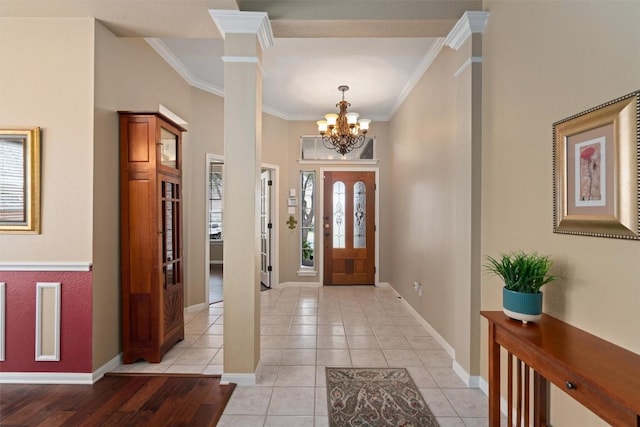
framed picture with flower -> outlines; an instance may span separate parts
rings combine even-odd
[[[636,91],[562,120],[553,124],[553,171],[554,175],[553,220],[553,232],[559,233],[629,239],[640,239],[640,207],[638,197],[640,174],[639,156],[640,152],[640,133],[639,126],[640,104],[640,91]]]

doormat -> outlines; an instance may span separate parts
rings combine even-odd
[[[406,369],[402,368],[333,368],[327,367],[326,372],[329,422],[330,427],[358,426],[363,427],[401,426],[408,427],[440,427],[435,417],[428,407]]]

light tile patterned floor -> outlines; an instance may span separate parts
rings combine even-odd
[[[220,420],[219,426],[301,426],[328,426],[324,366],[369,367],[406,367],[441,426],[487,426],[487,398],[480,390],[468,388],[452,370],[452,360],[433,337],[429,335],[391,288],[359,287],[325,287],[321,288],[288,288],[265,291],[261,295],[261,377],[255,387],[237,387]],[[185,340],[173,347],[159,364],[138,363],[122,366],[117,370],[131,372],[178,372],[222,374],[222,342],[223,302],[185,317]]]

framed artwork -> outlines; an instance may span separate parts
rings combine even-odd
[[[640,91],[636,91],[553,124],[553,163],[554,183],[553,232],[559,233],[630,239],[640,239],[640,210],[638,196],[640,169],[638,162],[640,139],[638,123],[640,111]]]
[[[40,129],[36,127],[29,129],[0,129],[0,233],[29,233],[36,234],[40,232]]]

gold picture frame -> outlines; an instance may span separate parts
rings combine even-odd
[[[640,213],[638,195],[640,172],[638,161],[640,142],[640,132],[638,127],[640,110],[640,90],[556,122],[553,126],[553,172],[554,176],[553,213],[553,232],[558,233],[628,239],[640,239]]]
[[[26,129],[6,128],[0,128],[0,190],[0,233],[17,233],[40,234],[40,127]]]

